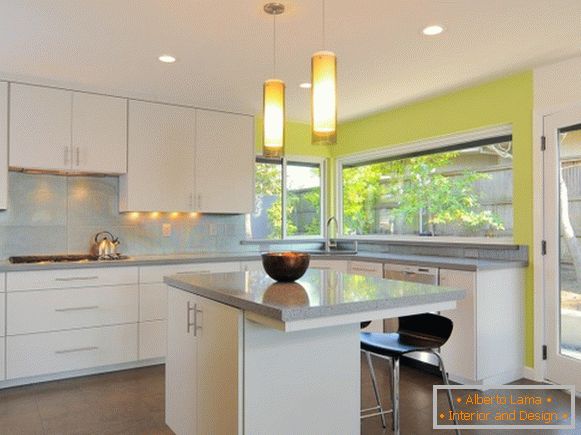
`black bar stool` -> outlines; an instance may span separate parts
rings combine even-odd
[[[385,414],[392,413],[392,429],[396,435],[400,435],[399,408],[399,375],[400,358],[407,353],[416,352],[428,352],[433,354],[437,357],[444,384],[449,385],[448,379],[443,360],[437,349],[446,343],[453,331],[453,321],[443,316],[430,313],[400,317],[398,331],[393,333],[380,333],[360,332],[361,351],[365,354],[368,364],[377,406],[362,410],[361,419],[377,416],[381,417],[383,427],[386,428]],[[371,355],[389,360],[392,370],[391,383],[393,410],[384,410],[381,403]],[[455,411],[451,392],[448,388],[447,392],[450,409]],[[361,322],[361,328],[367,327],[370,322]],[[457,435],[461,432],[456,428]],[[458,424],[455,418],[453,423]],[[370,414],[371,410],[376,412]]]

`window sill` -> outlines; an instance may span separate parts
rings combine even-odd
[[[276,245],[299,244],[303,244],[324,243],[326,240],[318,236],[314,236],[311,238],[306,237],[293,239],[294,238],[280,239],[245,239],[240,241],[240,245],[264,245],[271,244]]]
[[[514,242],[513,238],[509,237],[488,238],[484,237],[476,237],[472,238],[462,237],[434,236],[400,236],[357,235],[353,236],[340,236],[336,241],[358,241],[359,243],[378,244],[407,245],[453,246],[490,248],[518,249],[519,245]]]

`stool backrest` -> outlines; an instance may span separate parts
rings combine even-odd
[[[441,342],[441,344],[445,343],[451,335],[453,328],[453,322],[449,319],[441,315],[429,313],[422,314],[408,316],[399,317],[399,325],[398,332],[400,333],[416,335],[427,337]]]

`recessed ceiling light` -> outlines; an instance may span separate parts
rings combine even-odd
[[[433,36],[441,34],[444,30],[443,26],[437,25],[432,25],[425,27],[422,31],[423,34],[429,36]]]
[[[306,83],[302,83],[298,86],[301,88],[306,89],[310,89],[312,86],[310,82],[304,82]]]
[[[165,54],[158,57],[158,60],[164,63],[173,63],[177,60],[176,59],[175,57],[170,55]]]

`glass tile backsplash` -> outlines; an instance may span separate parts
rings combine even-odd
[[[245,234],[245,221],[243,215],[206,215],[194,213],[118,213],[118,178],[103,176],[66,176],[9,172],[9,196],[8,209],[0,212],[0,258],[16,255],[74,253],[88,253],[93,236],[99,231],[108,230],[120,239],[119,252],[130,255],[148,255],[211,252],[241,251],[249,248],[239,245]],[[171,236],[163,237],[162,226],[165,222],[171,224]]]

